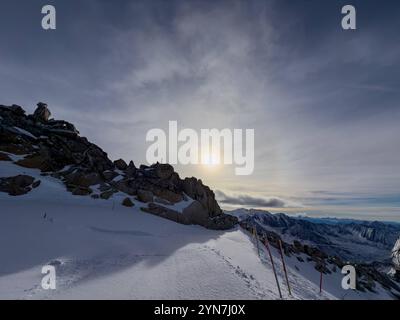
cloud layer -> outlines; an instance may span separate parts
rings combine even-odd
[[[287,206],[283,200],[276,198],[261,198],[255,197],[248,195],[238,195],[230,196],[221,191],[217,190],[215,193],[218,201],[223,204],[238,206],[246,207],[259,208],[282,208]]]

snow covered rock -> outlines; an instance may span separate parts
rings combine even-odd
[[[36,180],[32,177],[27,175],[16,175],[18,176],[4,178],[0,178],[0,192],[4,192],[10,194],[8,195],[17,196],[22,195],[27,193],[32,190],[32,188],[38,187],[38,183],[33,182]]]
[[[390,273],[396,280],[400,281],[400,237],[396,242],[392,250],[392,259],[393,267]]]
[[[400,271],[400,237],[395,244],[395,245],[392,251],[393,264],[396,270]]]

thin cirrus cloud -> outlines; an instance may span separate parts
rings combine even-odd
[[[237,206],[241,206],[259,208],[283,208],[289,206],[285,201],[278,198],[268,198],[256,197],[248,195],[240,194],[232,196],[226,194],[220,190],[216,190],[216,197],[220,203],[228,205]]]

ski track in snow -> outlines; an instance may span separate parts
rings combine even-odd
[[[262,289],[260,284],[255,278],[252,274],[248,274],[238,265],[236,266],[231,263],[231,257],[225,257],[220,251],[215,249],[208,246],[204,247],[213,252],[230,268],[232,273],[238,277],[238,281],[244,282],[244,285],[250,289],[256,298],[261,299],[267,299],[276,295],[272,290],[268,288]]]

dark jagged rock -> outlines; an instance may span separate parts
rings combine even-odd
[[[68,184],[70,184],[84,187],[88,187],[94,185],[99,184],[103,181],[102,180],[99,174],[95,172],[91,172],[87,173],[80,171],[76,171],[72,173],[66,176],[65,175],[64,181]]]
[[[5,106],[1,105],[0,107],[5,108],[6,108],[15,115],[18,116],[23,116],[25,115],[25,111],[21,106],[13,104],[14,105],[9,106]]]
[[[190,197],[195,200],[180,217],[178,223],[199,224],[211,229],[229,229],[237,223],[237,219],[223,213],[217,202],[213,191],[196,178],[181,179],[171,165],[157,163],[150,166],[141,165],[138,169],[131,160],[128,165],[123,159],[112,162],[103,150],[80,135],[74,125],[66,121],[50,119],[51,113],[46,103],[39,103],[33,115],[26,115],[22,107],[16,105],[8,106],[0,106],[0,161],[12,161],[8,154],[20,155],[24,157],[14,163],[22,167],[40,169],[43,175],[49,175],[63,181],[68,191],[76,195],[84,196],[91,195],[96,198],[109,199],[117,192],[122,192],[132,196],[137,196],[139,200],[149,204],[149,211],[158,212],[161,216],[172,214],[163,214],[165,207],[172,205]],[[100,194],[94,194],[90,186],[100,185]],[[13,193],[21,193],[24,188]],[[26,190],[33,187],[27,185]]]
[[[217,215],[210,218],[206,207],[203,206],[199,201],[195,200],[192,204],[187,207],[183,210],[183,214],[188,220],[211,229],[217,229],[215,230],[231,228],[235,225],[237,220],[233,217],[228,215]]]
[[[151,191],[143,190],[138,190],[137,195],[137,199],[142,202],[144,203],[148,203],[153,202],[154,196],[152,192]]]
[[[202,181],[193,177],[191,178],[187,178],[183,180],[182,185],[182,190],[189,196],[195,200],[199,201],[208,212],[211,217],[219,216],[223,213],[215,199],[215,195],[213,191],[207,186],[203,185]]]
[[[124,199],[122,203],[123,206],[129,207],[133,207],[134,205],[134,204],[130,198],[128,197]]]
[[[115,183],[111,183],[112,186],[116,189],[127,194],[132,196],[137,194],[137,188],[134,186],[132,186],[132,180],[127,179],[123,179]]]
[[[49,171],[53,171],[55,168],[52,163],[52,159],[49,156],[49,155],[44,152],[42,153],[35,153],[27,156],[23,159],[17,161],[16,164],[17,164],[22,167],[29,168],[34,168],[39,169],[44,172]]]
[[[33,115],[33,118],[37,121],[42,122],[46,122],[48,121],[50,116],[51,116],[51,113],[48,108],[47,104],[40,102],[37,104],[37,108],[35,111]]]
[[[156,165],[152,167],[155,169],[156,174],[158,178],[163,179],[169,179],[174,172],[174,170],[172,166],[168,164],[156,164]]]
[[[3,192],[7,193],[12,196],[18,196],[23,195],[31,191],[32,190],[35,179],[33,177],[26,175],[18,175],[12,177],[0,178],[0,192]]]
[[[6,154],[2,152],[0,152],[0,161],[12,161],[12,159]]]
[[[107,170],[103,172],[102,177],[103,175],[104,180],[108,182],[112,180],[119,175],[118,174],[118,173],[114,172],[116,171],[109,170]]]
[[[119,160],[114,161],[114,163],[117,169],[122,170],[126,170],[128,166],[124,160],[123,159],[119,159]]]
[[[73,196],[74,195],[81,196],[85,196],[89,195],[93,192],[91,188],[87,187],[72,185],[67,185],[68,190],[72,191]]]
[[[100,198],[106,200],[112,197],[115,192],[116,194],[116,190],[111,190],[113,189],[105,191],[100,194]]]
[[[130,161],[129,165],[127,166],[125,174],[126,174],[126,176],[130,178],[131,177],[135,177],[136,173],[137,173],[137,169],[133,162],[134,161]]]

